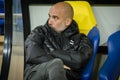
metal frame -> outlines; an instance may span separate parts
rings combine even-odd
[[[2,64],[1,73],[0,80],[8,80],[9,70],[11,57],[12,49],[12,31],[13,33],[12,26],[12,0],[5,0],[4,4],[5,2],[4,6],[5,4],[5,19],[4,34],[4,42],[3,57]]]

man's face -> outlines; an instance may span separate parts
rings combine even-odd
[[[63,11],[59,9],[55,8],[57,7],[52,7],[49,12],[49,18],[48,22],[49,26],[55,30],[57,32],[61,32],[65,30],[67,26],[66,23],[66,19],[67,19]]]

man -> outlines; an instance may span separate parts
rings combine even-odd
[[[26,57],[25,79],[26,80],[80,80],[80,74],[81,74],[83,69],[90,57],[92,53],[92,47],[90,42],[87,37],[83,34],[80,34],[76,23],[73,19],[73,17],[74,13],[72,8],[68,3],[64,2],[59,2],[52,6],[49,11],[49,18],[47,22],[44,26],[39,26],[34,29],[28,37],[25,43]]]

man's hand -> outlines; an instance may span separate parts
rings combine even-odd
[[[71,68],[65,65],[64,64],[64,68],[70,70],[71,70]]]

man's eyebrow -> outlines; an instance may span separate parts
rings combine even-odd
[[[53,16],[53,17],[58,18],[60,18],[58,16],[54,15]]]
[[[59,17],[55,15],[50,16],[50,14],[48,14],[50,18],[51,17],[59,19]]]

